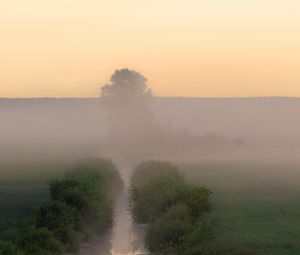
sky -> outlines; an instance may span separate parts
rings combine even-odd
[[[275,96],[300,96],[300,0],[136,0],[0,0],[0,97],[97,97],[101,86],[107,82],[115,69],[127,67],[140,72],[148,78],[148,83],[156,96],[227,97]]]

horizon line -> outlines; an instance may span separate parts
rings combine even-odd
[[[190,96],[153,96],[154,98],[169,99],[300,99],[300,96],[238,96],[214,97],[203,97],[199,96],[199,97],[194,96],[188,97]],[[101,99],[101,97],[50,97],[44,96],[46,97],[0,97],[0,100],[34,100],[45,99],[43,100],[49,99],[60,100],[64,99],[69,100],[77,100],[84,99],[82,100],[95,99]]]

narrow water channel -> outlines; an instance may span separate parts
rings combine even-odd
[[[140,224],[136,224],[133,220],[130,213],[129,208],[128,186],[126,186],[123,193],[120,197],[117,203],[115,210],[115,217],[114,226],[112,230],[112,234],[111,243],[112,247],[111,254],[114,255],[130,255],[147,254],[144,248],[144,240],[145,226]]]
[[[132,219],[131,214],[129,208],[129,186],[130,170],[122,168],[122,176],[124,183],[124,189],[122,193],[116,202],[114,209],[114,224],[112,229],[106,233],[92,240],[88,244],[83,244],[80,250],[76,255],[146,255],[148,254],[144,246],[144,238],[146,226],[142,224],[138,224]]]

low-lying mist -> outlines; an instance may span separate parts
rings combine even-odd
[[[289,207],[299,198],[300,150],[300,121],[297,117],[300,111],[300,98],[162,98],[153,96],[144,76],[132,70],[122,69],[116,71],[112,76],[110,82],[101,88],[101,98],[79,99],[53,99],[49,98],[35,99],[0,99],[0,184],[5,195],[8,191],[4,187],[12,187],[12,184],[24,184],[35,189],[45,188],[52,178],[66,178],[65,172],[77,166],[79,161],[90,158],[109,158],[113,160],[112,166],[118,176],[119,186],[123,187],[122,193],[110,208],[110,218],[113,222],[112,229],[90,241],[88,245],[80,245],[81,254],[147,254],[144,243],[144,237],[149,225],[136,222],[130,211],[130,196],[133,182],[132,173],[138,163],[144,160],[144,166],[151,166],[149,172],[161,173],[161,169],[175,168],[179,176],[186,175],[180,182],[187,192],[191,184],[207,187],[212,191],[213,209],[209,217],[224,225],[218,230],[246,247],[258,233],[267,238],[252,242],[270,250],[277,246],[277,241],[273,241],[278,226],[271,220],[278,219],[286,222],[285,214],[291,213],[293,219],[294,211]],[[256,210],[256,221],[250,222],[256,226],[243,232],[239,230],[231,236],[234,227],[249,226],[246,210]],[[171,193],[166,191],[172,186],[159,185],[153,189],[155,195]],[[272,239],[263,223],[274,226]],[[15,205],[6,209],[6,214],[16,209]],[[179,199],[182,194],[179,189],[174,189]],[[164,160],[172,161],[180,167],[174,166]],[[140,203],[144,205],[144,196],[141,195]],[[184,213],[183,222],[189,226]],[[284,250],[287,245],[285,241],[281,241]],[[85,176],[87,169],[83,169],[80,173]],[[101,190],[101,182],[94,187]],[[110,172],[100,167],[105,175]],[[286,231],[290,231],[291,227],[285,224]],[[142,173],[143,177],[147,181],[149,176]],[[18,193],[13,186],[13,192],[21,195],[20,189]],[[152,225],[153,237],[157,235]],[[237,213],[246,217],[236,218]],[[145,240],[149,245],[149,233]],[[271,202],[274,209],[267,208]],[[152,201],[157,200],[149,194]],[[149,210],[142,206],[143,212]],[[173,180],[166,175],[166,180]],[[175,212],[182,207],[174,208]],[[173,217],[168,218],[173,223]],[[201,194],[201,187],[197,194]],[[18,203],[23,204],[21,198]]]
[[[0,99],[0,161],[47,160],[67,160],[98,156],[111,157],[128,161],[138,161],[151,158],[179,160],[257,159],[296,160],[300,149],[300,121],[297,117],[300,112],[300,99],[294,98],[228,98],[224,99],[212,98],[162,98],[153,96],[146,83],[146,78],[136,72],[126,69],[115,71],[111,79],[111,82],[103,87],[101,98],[79,99],[53,99],[49,98],[35,99]]]
[[[152,97],[147,104],[153,122],[149,126],[149,119],[136,109],[126,112],[124,108],[117,123],[120,130],[110,142],[108,137],[112,136],[105,104],[102,99],[0,99],[0,115],[1,119],[0,132],[0,160],[40,159],[70,157],[85,157],[108,153],[112,148],[112,141],[117,142],[129,153],[136,155],[136,153],[150,148],[149,156],[162,157],[204,158],[211,157],[272,157],[296,157],[300,147],[300,121],[296,117],[300,108],[300,99],[279,98],[241,99],[218,99],[160,98]],[[134,144],[139,140],[141,144]],[[154,146],[155,150],[150,149]]]

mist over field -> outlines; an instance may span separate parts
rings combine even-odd
[[[0,2],[0,30],[1,34],[0,63],[0,255],[300,255],[300,33],[300,0],[254,0],[250,1],[230,0],[201,1],[197,0],[127,0],[94,1],[64,0],[10,0]]]
[[[74,98],[0,99],[0,196],[1,215],[4,220],[0,221],[0,255],[23,250],[26,255],[34,253],[40,254],[51,247],[43,241],[37,244],[36,235],[41,235],[52,244],[53,254],[62,254],[66,251],[87,255],[176,254],[193,251],[195,255],[229,254],[234,255],[255,254],[277,255],[286,254],[293,255],[299,250],[300,226],[297,214],[298,210],[300,166],[299,156],[300,148],[300,99],[284,97],[240,98],[185,98],[157,97],[153,95],[145,77],[134,70],[122,69],[114,71],[109,82],[101,87],[101,96],[97,98]],[[8,230],[15,234],[15,243],[10,237]],[[25,232],[20,231],[20,223],[26,225]],[[23,222],[35,222],[34,228]],[[32,209],[38,206],[39,210],[34,215]],[[281,238],[282,232],[286,233],[285,238]]]
[[[153,146],[159,145],[154,154],[148,156],[198,159],[204,157],[269,157],[296,158],[300,150],[300,121],[297,117],[300,113],[300,99],[296,98],[205,98],[164,98],[154,97],[148,104],[148,109],[157,125],[152,131],[148,124],[150,120],[144,120],[136,113],[130,113],[131,116],[124,116],[123,124],[128,123],[138,126],[147,131],[140,135],[158,136],[164,133],[164,139],[152,140]],[[47,98],[43,99],[0,99],[0,114],[1,118],[0,133],[0,160],[16,160],[38,158],[93,156],[101,154],[106,155],[111,153],[110,142],[108,138],[110,130],[109,119],[105,104],[101,98],[81,99],[58,99]],[[130,139],[128,147],[124,139],[125,147],[135,150],[130,144]],[[138,145],[147,148],[147,143]],[[147,157],[147,152],[142,156]]]

